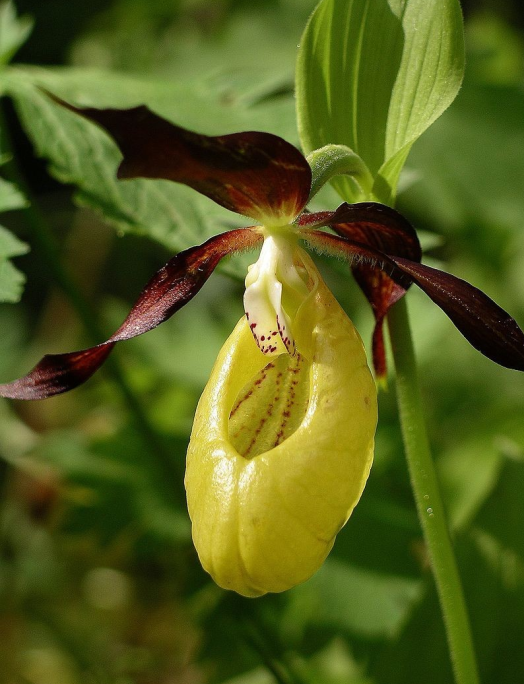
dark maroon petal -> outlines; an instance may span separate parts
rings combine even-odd
[[[151,330],[166,320],[195,296],[209,277],[220,260],[230,253],[254,247],[263,238],[251,228],[234,230],[214,237],[200,246],[193,247],[178,254],[156,273],[145,287],[122,325],[108,340],[94,347],[75,352],[45,356],[30,373],[22,378],[0,386],[0,396],[18,399],[41,399],[70,390],[86,381],[102,364],[108,356],[116,342],[132,338]]]
[[[166,179],[188,185],[228,209],[250,217],[262,223],[291,222],[303,209],[307,201],[311,184],[311,170],[304,156],[293,146],[277,136],[260,132],[246,132],[214,137],[197,134],[173,124],[143,106],[127,109],[78,108],[50,94],[55,102],[103,127],[117,143],[124,157],[117,173],[120,179],[143,178]]]
[[[296,224],[304,228],[315,228],[327,226],[329,225],[329,219],[336,213],[333,211],[311,212],[307,211],[298,217]]]
[[[393,209],[378,203],[367,202],[352,204],[343,203],[333,212],[321,212],[317,214],[304,214],[299,220],[299,226],[329,226],[340,235],[376,249],[386,254],[392,254],[408,258],[414,261],[421,261],[421,248],[416,232],[409,222],[399,213]],[[376,322],[373,337],[373,363],[377,379],[385,378],[387,371],[383,334],[383,324],[389,308],[403,296],[410,284],[409,280],[398,276],[398,282],[394,282],[386,273],[368,263],[357,263],[352,265],[353,275],[372,307]]]
[[[385,319],[389,309],[405,294],[406,289],[396,283],[385,273],[374,267],[361,264],[352,266],[352,271],[356,281],[370,302],[375,319],[375,325],[372,337],[372,348],[373,366],[378,380],[385,380],[387,376],[387,363],[383,328]]]
[[[106,342],[98,346],[79,351],[61,354],[45,355],[29,374],[17,380],[0,386],[0,396],[8,398],[30,400],[46,398],[75,388],[90,378],[93,374],[104,362],[113,348],[115,343]]]
[[[368,297],[372,306],[376,321],[372,339],[372,348],[373,364],[377,380],[384,381],[387,373],[386,357],[383,330],[383,324],[388,308],[405,293],[405,288],[395,281],[402,281],[404,285],[409,285],[409,279],[400,271],[390,259],[373,248],[355,241],[310,229],[306,229],[301,231],[301,235],[313,248],[344,256],[349,262],[355,277],[365,293],[369,293]],[[367,278],[362,277],[362,274],[368,274]]]
[[[306,227],[316,227],[329,226],[337,233],[342,236],[377,249],[386,254],[401,256],[414,261],[420,261],[422,253],[419,241],[415,230],[407,220],[397,211],[385,205],[373,202],[351,204],[343,203],[333,212],[324,212],[304,214],[298,219],[298,225]]]
[[[357,263],[371,265],[382,270],[396,283],[407,278],[418,285],[448,316],[459,330],[474,347],[484,355],[502,366],[518,370],[524,371],[524,334],[512,317],[481,291],[463,280],[442,271],[396,256],[388,256],[372,248],[354,241],[314,230],[305,229],[300,236],[314,248],[345,257],[353,266]]]
[[[517,370],[524,371],[524,334],[512,317],[481,291],[463,280],[442,271],[405,259],[394,256],[390,257],[448,316],[458,329],[477,350],[500,365]]]
[[[405,274],[397,265],[392,258],[376,249],[360,242],[312,229],[305,229],[299,232],[299,237],[315,249],[319,251],[342,257],[347,260],[352,267],[359,265],[379,269],[388,275],[395,282],[406,282],[411,283],[413,279]]]
[[[190,300],[200,289],[209,277],[221,259],[226,255],[253,248],[263,240],[262,235],[249,227],[230,231],[211,238],[200,246],[196,246],[179,253],[157,272],[145,287],[123,324],[109,340],[114,342],[131,338],[153,329],[172,315]]]

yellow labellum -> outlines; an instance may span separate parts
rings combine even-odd
[[[359,499],[371,468],[377,417],[376,391],[359,335],[322,280],[311,260],[301,249],[298,254],[314,284],[293,319],[293,334],[299,351],[295,357],[285,353],[269,360],[258,348],[243,316],[221,351],[198,406],[188,452],[185,482],[194,543],[204,568],[220,586],[254,598],[267,592],[282,592],[308,579],[321,565],[334,543],[335,535],[346,522]]]

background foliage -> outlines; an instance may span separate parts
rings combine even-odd
[[[74,393],[35,403],[0,402],[0,681],[39,684],[113,683],[264,684],[274,682],[345,684],[446,684],[452,680],[441,620],[409,486],[396,414],[393,377],[381,400],[376,462],[366,492],[324,567],[309,582],[285,594],[251,601],[219,591],[201,570],[191,544],[182,484],[184,456],[195,404],[218,350],[242,312],[240,281],[246,261],[229,262],[190,306],[156,331],[118,347],[113,363]],[[6,63],[20,44],[14,63],[0,73],[3,102],[0,199],[0,326],[0,378],[5,381],[26,372],[43,353],[77,348],[100,340],[120,322],[145,281],[172,253],[231,225],[235,217],[188,190],[165,182],[115,183],[112,173],[117,155],[105,137],[89,125],[51,107],[34,86],[39,84],[83,104],[124,106],[142,101],[181,124],[211,134],[250,128],[276,132],[298,145],[292,83],[297,44],[314,0],[170,0],[90,2],[24,0],[17,9],[34,17],[34,31],[28,40],[29,20],[17,21],[4,6],[0,20],[0,63]],[[441,313],[415,290],[409,293],[431,434],[459,558],[484,683],[515,684],[524,668],[521,636],[524,630],[524,384],[517,374],[495,366],[470,348]],[[467,78],[455,103],[414,146],[401,180],[397,205],[423,233],[427,263],[435,263],[483,288],[522,324],[524,320],[524,157],[524,44],[516,2],[466,2]],[[324,264],[325,276],[367,341],[372,317],[342,264]],[[331,189],[316,198],[316,208],[332,208],[339,200]]]

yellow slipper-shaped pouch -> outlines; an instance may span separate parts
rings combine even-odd
[[[241,319],[221,351],[198,406],[188,452],[185,482],[194,543],[202,564],[219,586],[249,597],[284,591],[308,579],[321,565],[334,543],[335,535],[346,522],[361,495],[371,467],[377,416],[376,391],[359,334],[322,280],[311,259],[301,250],[296,250],[309,276],[309,292],[293,318],[292,329],[297,351],[294,356],[287,353],[268,359],[256,345],[245,316]]]

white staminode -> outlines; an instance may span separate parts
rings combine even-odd
[[[293,234],[266,235],[258,261],[249,267],[245,283],[244,306],[251,330],[259,347],[264,354],[274,356],[287,352],[293,356],[296,350],[291,328],[291,321],[298,307],[308,293],[307,287],[294,262],[294,254],[296,250],[296,239]]]

